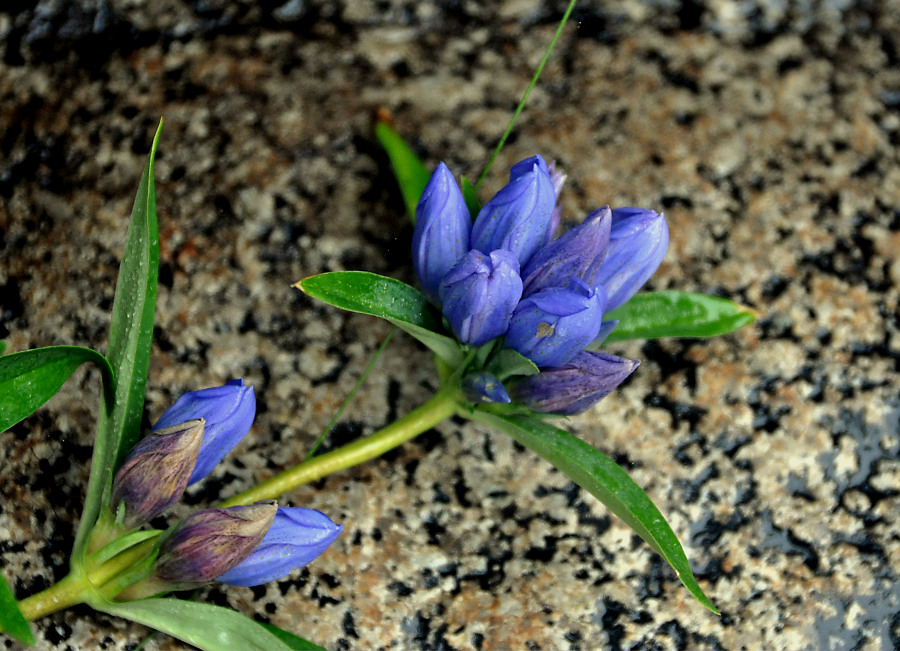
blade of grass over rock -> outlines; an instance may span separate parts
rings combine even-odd
[[[270,624],[259,622],[259,624],[282,641],[293,651],[325,651],[325,649],[302,638],[294,634]]]
[[[367,272],[353,271],[324,273],[306,278],[293,285],[309,296],[345,310],[383,318],[422,342],[443,359],[454,366],[462,359],[458,344],[452,339],[442,334],[440,322],[425,296],[414,288],[398,280]]]
[[[0,358],[0,432],[5,431],[34,412],[55,394],[76,369],[83,363],[92,362],[101,369],[104,391],[109,406],[113,381],[113,374],[109,363],[105,357],[92,349],[73,346],[55,346],[13,353]]]
[[[617,327],[606,339],[606,343],[634,339],[651,339],[665,337],[711,337],[729,333],[753,322],[756,317],[755,311],[727,299],[698,293],[678,291],[640,292],[624,305],[603,316],[603,320],[619,320]]]
[[[416,218],[416,207],[423,191],[428,182],[430,175],[426,167],[398,133],[386,122],[381,121],[376,124],[375,130],[376,135],[389,157],[403,197],[410,220],[414,225]]]
[[[89,533],[98,516],[102,504],[108,500],[113,474],[138,438],[142,417],[153,330],[159,263],[159,241],[153,167],[162,125],[160,120],[144,169],[133,207],[117,282],[111,320],[107,357],[114,373],[114,405],[111,411],[101,410],[85,504],[72,553],[73,565],[83,566],[83,558]]]
[[[473,221],[475,220],[482,207],[477,195],[475,188],[466,177],[461,177],[462,187],[462,193],[464,201],[468,209],[470,215]]]
[[[614,462],[601,452],[570,433],[556,427],[534,417],[497,415],[476,409],[471,418],[499,429],[541,456],[602,502],[637,533],[672,566],[682,583],[700,603],[713,612],[719,613],[699,586],[692,572],[687,558],[677,538],[657,508],[640,487]]]
[[[19,608],[17,601],[4,577],[0,573],[0,629],[22,643],[30,646],[36,644],[33,634],[27,621]]]

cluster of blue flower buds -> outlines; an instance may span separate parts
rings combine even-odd
[[[561,219],[557,200],[565,177],[537,155],[512,166],[509,183],[484,205],[473,222],[461,192],[450,170],[442,162],[434,171],[417,206],[413,245],[414,268],[427,297],[439,307],[460,342],[477,347],[503,336],[505,345],[533,361],[541,373],[516,380],[509,388],[481,375],[469,380],[465,392],[495,402],[509,402],[511,398],[538,411],[565,414],[583,412],[609,393],[635,369],[639,362],[591,351],[615,328],[615,321],[603,323],[603,315],[628,301],[657,269],[668,247],[668,229],[663,215],[647,209],[604,207],[590,214],[583,222],[554,239]]]
[[[206,509],[189,515],[162,543],[154,570],[154,579],[169,590],[191,588],[214,580],[236,586],[255,586],[280,578],[308,564],[326,550],[343,529],[321,512],[301,507],[279,507],[273,502],[259,502],[253,505]],[[114,478],[111,506],[126,530],[136,529],[164,512],[181,498],[187,486],[202,480],[247,434],[255,418],[256,403],[253,387],[244,385],[243,380],[232,380],[221,386],[187,393],[162,415],[150,433],[133,448]]]

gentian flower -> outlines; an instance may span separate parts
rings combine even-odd
[[[248,432],[254,420],[256,404],[253,386],[245,387],[242,379],[230,380],[223,386],[204,389],[183,394],[160,418],[152,430],[159,430],[191,420],[201,418],[205,420],[205,430],[197,461],[187,485],[195,483],[205,477]]]
[[[599,352],[581,351],[566,363],[558,367],[543,369],[539,374],[522,378],[512,386],[512,395],[516,401],[541,412],[549,412],[566,415],[579,413],[591,407],[607,395],[625,379],[640,363]]]
[[[337,525],[324,514],[315,510],[297,507],[279,507],[272,524],[262,541],[246,559],[216,578],[219,582],[239,586],[255,586],[279,579],[296,569],[302,568],[323,553],[343,529],[343,525]]]
[[[612,209],[612,221],[609,245],[604,259],[598,258],[585,277],[591,285],[604,285],[608,295],[608,302],[604,311],[610,311],[626,303],[653,274],[661,262],[667,250],[669,238],[667,225],[663,215],[650,210],[635,208]]]
[[[504,344],[530,359],[539,367],[558,366],[565,363],[594,340],[599,332],[606,296],[603,288],[594,289],[579,278],[573,278],[569,288],[554,287],[546,288],[523,299],[513,314]]]
[[[161,581],[181,589],[198,586],[213,580],[227,572],[247,558],[262,542],[276,516],[277,508],[275,502],[259,502],[253,505],[206,509],[189,515],[173,534],[162,544],[155,568],[156,577]]]
[[[439,163],[424,190],[416,209],[416,223],[412,239],[413,259],[415,271],[426,295],[431,300],[437,304],[441,279],[469,249],[469,243],[472,221],[462,195],[450,171],[444,163]]]
[[[498,249],[514,252],[520,265],[525,265],[533,254],[550,239],[550,229],[556,196],[546,163],[539,155],[515,164],[511,171],[510,182],[482,207],[473,225],[471,235],[471,247],[487,254]]]
[[[501,381],[494,375],[485,371],[471,373],[462,379],[461,387],[464,397],[470,402],[478,404],[500,403],[507,404],[511,402],[510,396]]]
[[[194,468],[204,434],[204,420],[194,419],[177,425],[157,430],[144,438],[133,448],[115,475],[111,503],[114,512],[122,502],[125,507],[124,525],[128,529],[137,528],[162,513],[180,499],[184,492]]]
[[[611,212],[607,206],[590,214],[583,223],[569,230],[557,239],[540,249],[531,259],[522,271],[523,293],[526,297],[539,290],[549,287],[565,287],[572,277],[583,278],[597,259],[602,259],[606,252],[610,236]]]
[[[505,250],[492,251],[488,256],[474,249],[464,256],[442,279],[440,295],[443,312],[460,341],[475,346],[480,346],[489,341],[504,334],[509,326],[510,317],[522,294],[522,282],[519,276],[519,264],[514,254]]]

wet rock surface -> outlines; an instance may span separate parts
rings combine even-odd
[[[626,384],[589,413],[569,420],[569,429],[614,457],[651,496],[681,539],[704,588],[723,613],[719,618],[698,607],[665,563],[592,497],[504,435],[453,420],[379,460],[295,491],[289,503],[319,508],[347,527],[340,540],[312,566],[279,582],[253,589],[214,587],[202,597],[296,632],[331,649],[884,649],[900,647],[900,317],[900,160],[900,18],[891,2],[782,3],[711,0],[579,6],[486,187],[494,192],[510,164],[535,152],[557,160],[570,177],[562,198],[568,225],[602,204],[664,209],[672,231],[670,252],[650,286],[715,293],[750,305],[763,315],[755,325],[721,339],[620,343],[609,350],[643,362]],[[249,437],[215,474],[193,490],[178,514],[233,494],[303,457],[388,331],[386,324],[314,303],[289,286],[305,275],[360,268],[412,282],[409,226],[385,157],[373,136],[374,114],[382,107],[430,166],[443,159],[457,175],[478,176],[565,9],[564,3],[272,2],[51,0],[7,3],[0,11],[0,335],[13,351],[58,343],[104,348],[127,217],[156,122],[167,119],[157,162],[161,260],[157,323],[145,414],[148,426],[180,392],[242,376],[256,387],[260,414]],[[64,576],[89,468],[99,376],[83,368],[43,410],[0,436],[0,549],[4,573],[20,598]],[[331,439],[331,446],[370,433],[425,401],[437,383],[428,354],[410,339],[398,336]],[[134,649],[147,630],[79,607],[35,622],[40,649]],[[176,650],[182,643],[159,635],[146,648]]]

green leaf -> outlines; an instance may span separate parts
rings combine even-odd
[[[106,545],[97,552],[92,555],[92,560],[96,567],[101,565],[126,550],[145,541],[159,536],[164,533],[162,530],[138,530],[117,538]]]
[[[153,167],[162,125],[160,121],[142,176],[133,207],[117,283],[112,313],[107,357],[114,372],[114,406],[111,411],[101,410],[86,498],[72,554],[73,566],[82,567],[89,533],[97,519],[102,505],[108,502],[114,473],[139,437],[153,332],[159,261],[159,240]]]
[[[56,346],[24,351],[0,357],[0,432],[5,431],[31,414],[53,396],[80,365],[91,361],[100,368],[108,398],[113,381],[113,375],[109,363],[103,355],[91,349],[72,346]]]
[[[512,376],[521,375],[529,376],[539,373],[539,368],[530,359],[511,349],[507,348],[500,348],[487,365],[486,370],[494,375],[502,381]]]
[[[7,347],[7,345],[6,341],[4,341],[0,340],[0,355],[4,354]]]
[[[302,638],[294,634],[270,624],[259,622],[259,624],[286,644],[287,644],[292,651],[325,651],[325,649]]]
[[[442,326],[425,296],[414,288],[398,280],[367,272],[354,271],[324,273],[306,278],[293,285],[309,296],[323,301],[333,306],[350,311],[383,318],[422,342],[449,364],[456,367],[462,360],[462,354],[455,340],[440,333]]]
[[[8,634],[24,644],[31,646],[36,643],[28,622],[25,618],[20,609],[17,601],[4,577],[0,573],[0,630]]]
[[[710,337],[728,333],[753,322],[757,314],[749,308],[725,299],[698,293],[675,291],[638,293],[624,305],[603,316],[604,320],[618,320],[619,324],[606,340],[607,343],[632,339],[651,339],[665,337]]]
[[[422,193],[430,178],[430,174],[425,166],[403,139],[394,129],[385,122],[381,121],[376,124],[375,130],[376,135],[388,155],[403,196],[411,222],[415,225],[416,215],[416,207]]]
[[[463,176],[461,179],[462,183],[462,194],[471,218],[474,221],[482,207],[477,195],[476,189],[467,178]]]
[[[501,416],[477,410],[470,417],[499,429],[541,456],[602,502],[637,533],[671,565],[684,585],[701,604],[718,614],[716,609],[703,592],[692,573],[688,560],[677,538],[657,508],[639,486],[616,464],[604,454],[568,432],[533,417],[517,416]]]
[[[171,598],[155,598],[119,603],[93,598],[88,603],[95,609],[154,628],[205,651],[291,651],[292,647],[257,622],[236,611],[215,605]]]

